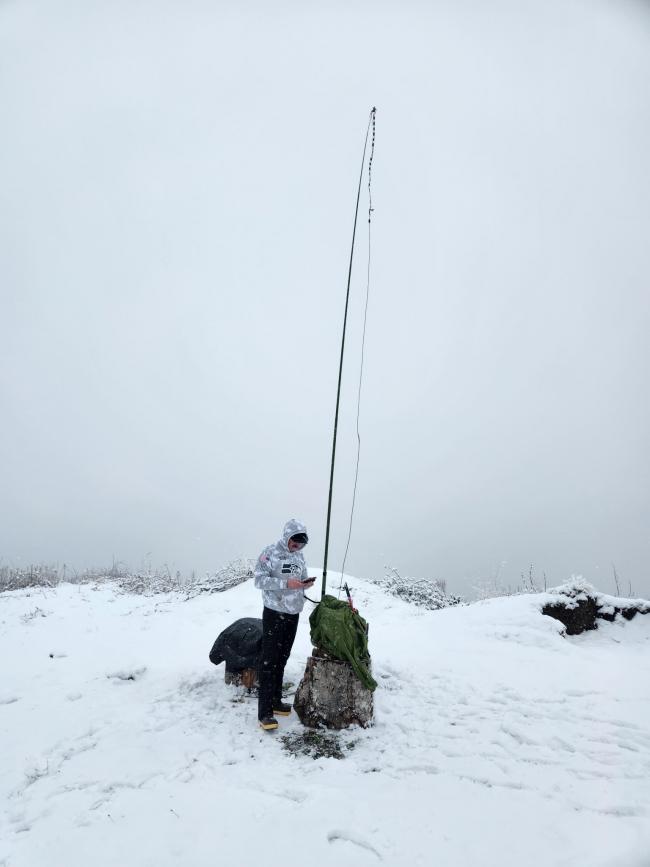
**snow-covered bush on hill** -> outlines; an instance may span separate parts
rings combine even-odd
[[[185,576],[179,571],[172,572],[168,567],[153,568],[149,565],[135,571],[116,561],[109,569],[87,569],[80,571],[72,570],[64,564],[62,567],[42,564],[28,567],[0,566],[0,592],[40,587],[55,587],[63,583],[80,584],[99,584],[110,583],[116,585],[125,592],[140,595],[152,595],[160,593],[181,592],[191,598],[200,594],[220,592],[236,586],[252,577],[253,560],[238,558],[213,574],[208,573],[200,577],[193,572],[190,576]]]
[[[541,579],[536,576],[531,563],[527,574],[521,572],[521,581],[515,585],[510,584],[506,585],[500,580],[498,568],[493,577],[478,579],[473,586],[477,601],[523,594],[539,593],[546,590],[546,573]]]
[[[215,593],[224,591],[236,586],[253,577],[253,571],[255,560],[242,557],[228,563],[225,567],[213,574],[207,574],[202,578],[193,579],[185,586],[189,599],[202,593]]]
[[[436,610],[465,603],[462,598],[446,592],[446,582],[439,580],[420,579],[407,576],[401,576],[395,568],[387,567],[387,574],[382,579],[373,579],[372,583],[381,587],[390,594],[412,604],[431,610]]]
[[[65,565],[61,571],[58,567],[43,564],[20,567],[0,566],[0,592],[5,591],[24,589],[31,587],[52,587],[58,585],[64,579],[60,576],[65,573]]]

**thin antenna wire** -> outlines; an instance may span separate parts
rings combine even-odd
[[[374,123],[376,108],[373,107],[370,113],[363,151],[356,203],[348,275],[340,358],[334,427],[327,515],[323,573],[321,591],[321,596],[325,596],[326,590],[327,568],[333,485],[337,433],[343,363],[351,278],[355,239],[359,205],[368,141],[371,125],[373,129],[373,146],[374,144]]]
[[[348,534],[341,572],[341,579],[338,591],[339,599],[343,583],[345,569],[351,538],[359,472],[360,452],[361,442],[359,422],[360,418],[360,408],[364,363],[366,330],[369,299],[371,264],[371,230],[373,209],[371,184],[372,180],[372,167],[374,155],[375,135],[375,118],[373,113],[372,124],[372,135],[371,148],[368,166],[368,196],[369,200],[368,211],[368,246],[366,291],[361,349],[361,356],[358,387],[356,424],[357,444],[357,451],[354,484]]]

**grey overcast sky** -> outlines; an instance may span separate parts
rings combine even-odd
[[[513,584],[530,566],[553,585],[576,573],[612,592],[612,561],[626,590],[650,596],[650,4],[623,0],[296,3],[114,0],[4,0],[0,4],[0,450],[0,555],[5,563],[65,562],[79,567],[110,564],[113,556],[135,567],[146,560],[184,570],[213,570],[241,554],[255,556],[293,515],[307,522],[311,536],[308,561],[322,561],[337,365],[356,183],[369,108],[377,105],[372,272],[361,418],[362,445],[357,504],[347,572],[380,577],[386,563],[411,576],[446,578],[450,589],[470,595],[474,581],[496,574]],[[366,223],[362,217],[353,280],[329,567],[341,568],[354,476],[356,394],[367,253]]]

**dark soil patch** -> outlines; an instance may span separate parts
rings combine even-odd
[[[299,734],[290,734],[280,737],[284,750],[293,755],[307,756],[314,759],[327,758],[344,759],[347,753],[355,747],[357,741],[350,741],[342,744],[338,736],[318,731],[306,731]]]
[[[576,635],[589,630],[597,629],[597,620],[599,609],[596,600],[591,598],[576,602],[575,607],[567,607],[561,603],[547,605],[542,609],[542,613],[555,618],[564,624],[568,635]]]
[[[628,604],[619,606],[603,605],[598,596],[586,596],[582,593],[582,598],[567,596],[556,602],[544,606],[541,613],[556,618],[566,626],[566,635],[578,635],[585,631],[593,630],[598,628],[598,620],[613,622],[618,614],[622,615],[627,621],[631,620],[639,613],[649,613],[650,609],[645,602],[637,606]]]

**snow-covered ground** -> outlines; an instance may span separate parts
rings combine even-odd
[[[249,582],[226,592],[183,601],[179,596],[138,597],[118,594],[109,586],[65,586],[0,594],[0,732],[2,740],[0,863],[4,867],[142,867],[247,865],[439,865],[443,867],[647,867],[650,863],[650,615],[607,625],[576,638],[563,638],[560,623],[540,614],[543,596],[519,596],[434,612],[415,608],[367,583],[351,579],[356,603],[368,620],[376,679],[376,726],[337,735],[346,758],[314,758],[287,750],[283,738],[298,739],[303,730],[295,715],[281,722],[280,732],[265,735],[256,725],[256,700],[223,683],[223,671],[208,662],[208,652],[218,632],[240,616],[260,616],[260,594]],[[307,605],[286,677],[296,685],[309,651]]]

